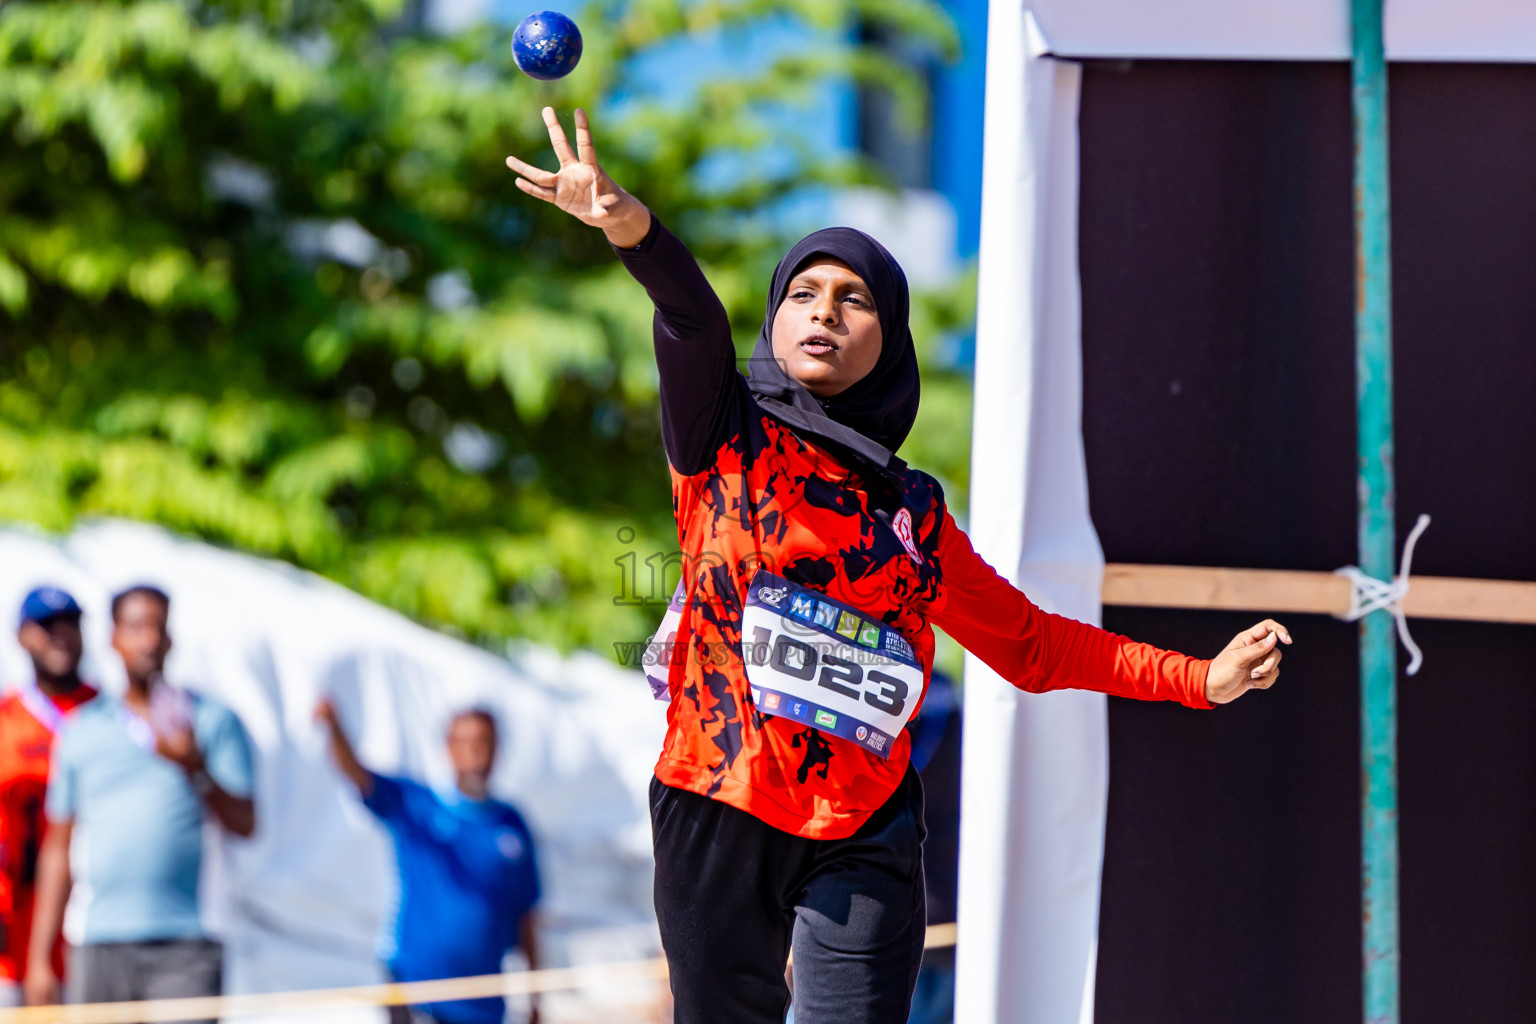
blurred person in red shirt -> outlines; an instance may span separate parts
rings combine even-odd
[[[82,655],[81,608],[72,596],[59,588],[44,586],[28,593],[20,609],[18,640],[32,661],[33,675],[0,700],[0,1005],[18,1005],[31,928],[37,860],[46,825],[43,808],[54,736],[65,716],[97,695],[97,690],[81,681],[78,672]],[[63,969],[62,941],[52,950],[55,970]]]

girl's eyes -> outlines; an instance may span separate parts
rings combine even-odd
[[[815,293],[806,289],[796,289],[789,294],[788,298],[796,300],[811,298],[815,298]],[[863,306],[868,306],[869,302],[859,295],[853,294],[849,294],[844,297],[844,301],[850,302],[856,305]]]

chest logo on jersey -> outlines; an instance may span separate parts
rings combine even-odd
[[[892,528],[912,561],[920,567],[923,563],[923,558],[915,543],[912,516],[908,508],[902,507],[892,519]]]

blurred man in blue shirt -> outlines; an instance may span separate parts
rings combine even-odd
[[[384,823],[393,838],[399,875],[398,903],[381,939],[381,955],[396,980],[405,982],[500,973],[504,953],[521,945],[530,967],[537,969],[537,950],[530,912],[541,895],[532,839],[524,820],[513,807],[488,797],[488,782],[496,753],[497,729],[491,713],[478,709],[459,713],[450,721],[446,746],[456,774],[456,789],[441,794],[415,781],[376,774],[361,766],[329,700],[319,704],[316,717],[328,728],[333,756],[344,775],[355,785],[366,806]],[[421,1004],[414,1008],[415,1019],[445,1024],[502,1024],[506,1010],[500,997]],[[413,1019],[402,1007],[393,1009],[392,1022],[402,1024]],[[539,1020],[536,1003],[528,1019]]]

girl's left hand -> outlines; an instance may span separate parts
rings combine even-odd
[[[1272,619],[1266,619],[1236,636],[1211,664],[1206,683],[1206,699],[1214,704],[1223,704],[1234,700],[1250,689],[1268,689],[1277,680],[1282,653],[1277,644],[1291,644],[1292,640],[1286,628]]]

